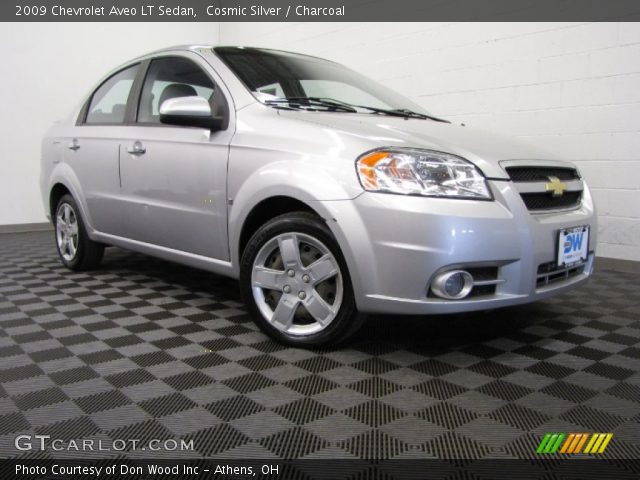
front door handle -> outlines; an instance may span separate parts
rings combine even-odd
[[[68,146],[69,149],[75,151],[79,149],[80,147],[79,143],[78,145],[78,140],[74,138]]]
[[[135,141],[131,147],[127,148],[128,153],[135,155],[140,155],[145,153],[146,149],[143,144],[139,141]]]

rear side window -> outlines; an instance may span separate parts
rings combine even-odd
[[[213,105],[215,87],[208,75],[195,63],[185,58],[179,57],[166,57],[153,60],[150,65],[144,82],[138,109],[138,123],[160,123],[159,110],[162,103],[168,99],[180,97],[195,96],[203,97]]]
[[[115,74],[107,80],[96,90],[92,96],[85,122],[88,124],[119,124],[124,122],[127,102],[134,81],[139,68],[138,64],[121,71]]]

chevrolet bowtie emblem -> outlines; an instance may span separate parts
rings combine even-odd
[[[545,186],[546,192],[552,192],[553,197],[558,197],[562,196],[564,192],[567,188],[567,185],[561,181],[558,177],[554,176],[548,176],[549,182]]]

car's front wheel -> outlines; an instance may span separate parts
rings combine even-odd
[[[261,329],[277,340],[290,345],[311,347],[337,344],[355,332],[363,320],[356,310],[353,290],[345,262],[336,240],[323,220],[315,215],[305,212],[295,212],[276,217],[261,227],[250,239],[243,253],[241,263],[241,290],[249,312]]]
[[[58,202],[53,220],[54,225],[57,250],[60,258],[64,265],[73,270],[88,270],[96,268],[102,259],[104,251],[104,245],[91,240],[88,235],[77,205],[72,195],[66,194]]]

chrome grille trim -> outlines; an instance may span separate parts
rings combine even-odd
[[[582,193],[585,188],[584,182],[576,168],[572,165],[567,163],[554,161],[542,161],[538,162],[528,161],[504,161],[501,165],[509,176],[514,186],[519,193],[527,209],[533,214],[573,210],[580,207],[582,203]],[[561,195],[556,196],[546,188],[553,178],[557,183],[558,179],[565,187]],[[528,181],[533,178],[541,179],[538,181]]]
[[[547,191],[545,186],[547,182],[523,182],[515,183],[514,181],[517,190],[522,194],[525,193],[546,193]],[[567,186],[566,190],[567,192],[576,191],[584,191],[584,184],[582,180],[574,180],[572,181],[564,181],[563,183]]]
[[[474,281],[474,286],[475,286],[496,285],[501,284],[506,282],[506,280],[501,278],[498,279],[492,280],[490,280]]]

